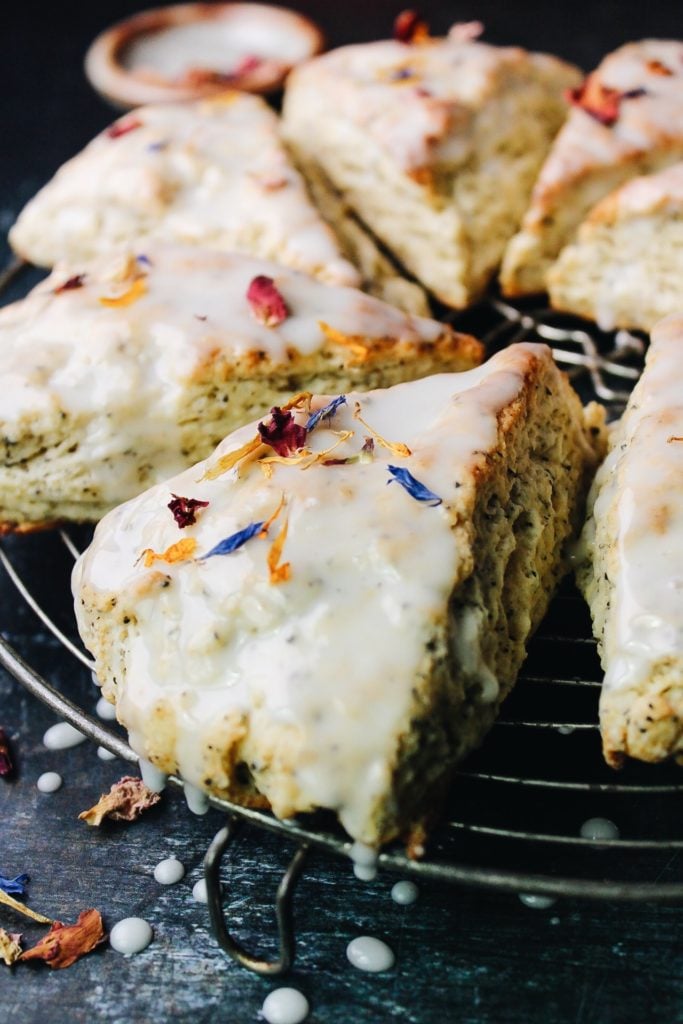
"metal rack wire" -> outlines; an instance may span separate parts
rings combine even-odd
[[[377,867],[413,876],[525,894],[617,900],[683,901],[683,873],[678,864],[683,834],[675,831],[683,785],[673,766],[629,766],[618,776],[602,763],[596,713],[601,674],[586,610],[578,595],[567,585],[557,596],[542,627],[532,641],[524,671],[486,743],[459,770],[441,820],[432,833],[425,858],[412,861],[398,845],[381,852]],[[212,797],[211,805],[227,814],[227,824],[214,838],[205,860],[210,915],[217,940],[226,953],[250,970],[271,975],[285,972],[293,961],[295,941],[291,912],[292,894],[309,848],[316,847],[349,857],[352,843],[324,814],[282,823],[264,810],[246,809]],[[454,321],[460,329],[476,329],[490,353],[519,340],[542,340],[550,344],[557,361],[566,368],[584,400],[596,398],[617,414],[641,370],[644,343],[631,334],[604,335],[550,311],[512,306],[495,298]],[[221,860],[240,824],[267,829],[296,844],[296,850],[275,897],[280,951],[275,961],[260,960],[239,946],[226,925],[219,879]],[[133,764],[139,759],[122,737],[90,716],[27,664],[0,634],[0,664],[40,700],[98,744]],[[6,545],[0,546],[0,561],[21,596],[74,659],[91,671],[94,664],[73,640],[60,630],[31,594]],[[581,821],[592,816],[614,819],[621,833],[609,839],[580,834]],[[56,531],[52,540],[77,557],[75,541],[67,531]]]

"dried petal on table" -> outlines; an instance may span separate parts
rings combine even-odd
[[[0,726],[0,776],[8,777],[13,774],[13,762],[10,754],[8,738],[4,730]]]
[[[140,778],[127,776],[121,779],[112,786],[108,794],[104,794],[95,806],[79,814],[79,819],[87,822],[91,826],[99,826],[106,817],[115,820],[133,821],[138,819],[142,813],[156,804],[160,799],[160,795],[148,788]]]
[[[59,921],[54,922],[49,932],[37,944],[21,954],[20,961],[35,960],[43,960],[51,969],[59,969],[68,967],[81,957],[93,949],[105,939],[105,933],[102,918],[96,909],[87,909],[80,914],[76,923],[72,925],[64,925]]]
[[[10,933],[0,927],[0,958],[7,966],[11,966],[22,954],[21,937],[20,933]]]

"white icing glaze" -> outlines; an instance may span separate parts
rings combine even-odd
[[[209,803],[207,794],[188,782],[184,782],[184,793],[187,805],[191,812],[201,817],[209,811]]]
[[[237,92],[213,100],[181,104],[160,104],[139,108],[127,116],[136,128],[112,138],[106,130],[63,167],[26,207],[11,232],[14,246],[45,266],[64,258],[86,258],[124,244],[137,244],[144,250],[151,241],[186,243],[224,250],[253,253],[320,276],[330,283],[357,285],[361,279],[353,266],[342,256],[335,237],[312,204],[300,174],[293,167],[280,139],[278,117],[261,98]]]
[[[180,881],[185,875],[185,869],[182,863],[176,857],[169,857],[159,862],[154,869],[154,877],[157,882],[163,885],[173,885]]]
[[[208,901],[207,887],[205,878],[201,878],[193,885],[192,894],[195,901],[206,904]]]
[[[364,417],[383,437],[408,444],[413,455],[399,462],[444,500],[439,508],[426,507],[389,480],[387,465],[398,459],[377,445],[373,462],[335,467],[278,465],[269,480],[255,466],[241,475],[234,469],[211,481],[203,478],[206,470],[254,436],[254,424],[231,434],[209,460],[109,514],[97,528],[93,544],[75,566],[73,581],[77,617],[88,643],[81,594],[117,595],[117,616],[130,605],[137,623],[119,652],[125,663],[117,673],[118,718],[130,729],[132,748],[145,757],[151,710],[169,705],[174,709],[173,756],[184,779],[200,787],[208,772],[215,786],[222,768],[210,757],[216,743],[226,741],[216,729],[248,715],[249,731],[241,755],[253,767],[258,785],[280,817],[314,806],[334,808],[351,837],[365,840],[373,808],[389,789],[397,739],[407,727],[415,678],[424,659],[424,645],[446,608],[461,555],[454,541],[450,508],[459,488],[474,486],[472,470],[497,443],[497,414],[519,394],[531,355],[549,358],[542,347],[521,345],[503,352],[473,372],[444,375],[348,399],[331,424],[323,423],[308,437],[313,450],[322,451],[340,439],[332,430],[357,430],[334,454],[354,454],[365,432],[351,414],[357,397]],[[250,522],[266,520],[286,493],[289,531],[283,557],[292,565],[291,578],[280,586],[270,584],[266,562],[270,542],[256,538],[231,555],[162,565],[171,585],[144,598],[145,581],[158,576],[139,561],[144,547],[161,552],[181,537],[166,507],[169,489],[210,502],[195,524],[181,535],[195,537],[199,556]],[[283,786],[283,773],[258,772],[263,758],[277,736],[283,737],[296,763]],[[475,661],[471,667],[485,686],[491,670]],[[360,727],[370,706],[373,729]],[[347,542],[352,529],[352,556]]]
[[[522,903],[529,908],[542,910],[547,909],[552,906],[557,902],[556,898],[538,894],[519,893],[519,898]]]
[[[101,760],[106,761],[110,761],[116,759],[117,755],[110,751],[106,748],[102,746],[98,746],[97,751],[97,755]]]
[[[557,730],[561,735],[568,735],[572,734],[575,730],[574,726],[566,725],[560,725]]]
[[[261,1010],[264,1020],[269,1024],[301,1024],[308,1015],[309,1009],[308,1001],[302,993],[296,989],[288,987],[274,989],[265,999]]]
[[[394,953],[388,945],[379,939],[369,936],[360,936],[350,942],[347,947],[347,957],[351,964],[358,969],[366,972],[377,973],[389,970],[394,966],[395,960]]]
[[[47,772],[40,775],[36,784],[39,791],[46,794],[55,792],[61,788],[63,781],[61,776],[55,772]]]
[[[116,720],[116,711],[115,706],[103,697],[102,697],[97,701],[96,708],[96,712],[99,717],[107,721],[112,721]]]
[[[651,214],[658,211],[664,211],[680,215],[683,210],[683,163],[677,163],[657,173],[640,176],[631,180],[596,206],[591,213],[587,223],[592,223],[604,220],[611,222]]]
[[[620,834],[617,825],[608,819],[600,817],[595,817],[586,820],[581,826],[580,831],[580,835],[584,838],[594,840],[606,840],[617,839]]]
[[[595,621],[599,630],[603,624],[602,657],[605,667],[604,692],[626,687],[644,687],[656,663],[679,659],[683,644],[683,442],[668,439],[683,434],[683,401],[679,376],[681,345],[683,341],[683,318],[676,316],[663,321],[654,331],[644,375],[636,387],[621,422],[611,433],[609,454],[596,476],[594,514],[595,520],[610,516],[610,542],[615,545],[614,562],[620,568],[611,574],[612,587],[609,604]],[[595,540],[590,528],[584,538],[589,550]]]
[[[165,789],[168,775],[142,757],[139,762],[139,766],[142,779],[146,786],[154,792],[160,793]]]
[[[349,855],[353,862],[353,868],[355,876],[360,880],[365,881],[371,881],[375,879],[377,875],[377,865],[378,853],[376,849],[361,842],[354,842],[350,848]]]
[[[47,730],[43,737],[43,742],[46,747],[51,750],[58,750],[67,749],[76,746],[85,741],[87,737],[67,722],[61,722],[54,725]]]
[[[151,943],[153,936],[153,930],[147,921],[138,917],[130,917],[120,921],[110,930],[109,941],[113,949],[125,955],[131,955],[139,953]]]
[[[406,906],[414,903],[418,899],[419,893],[418,886],[413,882],[409,880],[402,880],[395,883],[391,890],[391,898],[397,904]]]

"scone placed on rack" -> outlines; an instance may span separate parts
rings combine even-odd
[[[600,703],[600,719],[605,760],[618,768],[627,756],[654,763],[670,756],[683,757],[683,453],[683,395],[680,372],[683,337],[683,313],[663,320],[654,330],[644,372],[634,390],[623,417],[611,434],[609,454],[598,472],[589,500],[590,514],[583,536],[578,580],[590,607],[605,674]]]
[[[334,232],[313,203],[300,173],[295,169],[280,137],[280,120],[261,97],[229,91],[213,99],[195,103],[161,104],[138,108],[107,127],[83,151],[67,162],[25,207],[8,236],[15,253],[37,265],[51,267],[59,261],[82,262],[124,245],[146,246],[150,241],[199,245],[226,251],[238,251],[282,263],[333,284],[364,288],[421,315],[428,310],[424,290],[401,275],[368,238]]]
[[[572,97],[573,107],[542,168],[519,233],[510,241],[503,262],[501,281],[505,294],[513,296],[544,292],[547,273],[563,247],[568,244],[593,205],[633,176],[660,169],[683,159],[683,42],[650,39],[625,45],[607,56]]]
[[[335,287],[281,266],[241,255],[181,246],[149,245],[144,251],[105,256],[94,262],[59,267],[25,298],[1,310],[0,425],[0,531],[63,519],[94,520],[117,504],[209,454],[227,432],[273,406],[294,389],[325,390],[384,386],[445,370],[462,370],[477,364],[483,355],[480,343],[436,321],[414,317],[354,289]]]
[[[447,305],[462,309],[478,297],[497,268],[505,245],[519,225],[541,164],[567,113],[563,90],[581,80],[576,69],[552,57],[509,47],[495,47],[465,38],[457,25],[448,37],[406,43],[394,40],[349,46],[329,52],[297,68],[288,79],[283,112],[284,134],[302,171],[317,188],[336,189],[342,199],[412,274]]]
[[[683,162],[659,172],[633,179],[596,205],[579,230],[577,241],[565,248],[546,277],[552,307],[592,319],[603,329],[632,328],[650,331],[658,321],[671,314],[683,310]]]
[[[585,494],[594,466],[595,425],[588,425],[579,401],[544,345],[513,345],[467,374],[442,374],[383,390],[328,397],[298,396],[281,409],[227,437],[206,461],[111,512],[98,526],[91,546],[74,567],[73,590],[80,633],[95,659],[97,676],[139,755],[163,772],[178,772],[191,785],[242,804],[267,803],[280,818],[323,807],[335,812],[351,837],[374,846],[406,832],[428,813],[457,761],[481,742],[518,673],[529,636],[539,622],[565,565],[566,546],[581,526]]]

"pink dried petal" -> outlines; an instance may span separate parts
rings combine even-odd
[[[270,328],[278,326],[288,317],[289,311],[284,299],[274,283],[273,279],[264,275],[258,275],[251,282],[246,293],[246,297],[255,318],[259,323]]]

